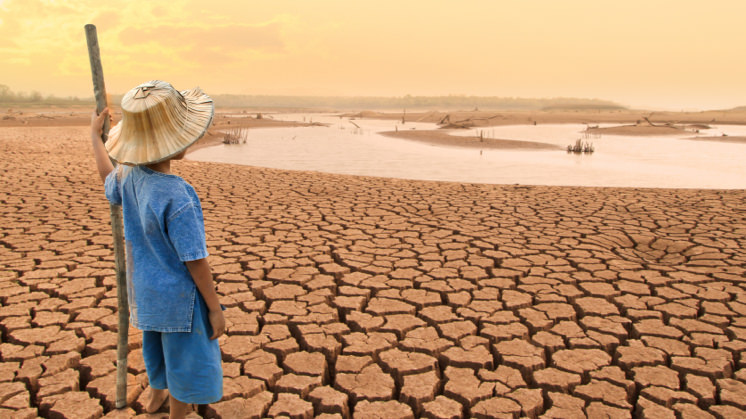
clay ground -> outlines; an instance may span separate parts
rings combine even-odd
[[[385,418],[426,417],[447,418],[470,417],[745,417],[746,399],[746,191],[666,190],[472,185],[354,177],[180,161],[174,169],[194,185],[203,203],[211,262],[230,326],[223,339],[225,400],[206,408],[209,415],[231,418],[268,416]],[[127,411],[112,411],[115,391],[116,295],[108,208],[89,153],[88,127],[7,127],[0,130],[0,360],[0,416],[69,418],[126,417],[141,414],[146,382],[137,333],[131,330]]]

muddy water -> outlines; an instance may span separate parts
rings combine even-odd
[[[275,119],[321,122],[330,126],[253,129],[249,131],[246,143],[238,145],[222,145],[201,149],[189,155],[192,160],[221,162],[293,170],[307,170],[343,174],[475,183],[549,185],[737,189],[746,188],[746,144],[686,140],[693,136],[746,135],[746,126],[720,126],[679,137],[640,137],[607,135],[585,138],[582,133],[586,126],[578,124],[563,124],[492,127],[480,129],[486,137],[543,142],[565,147],[580,138],[593,143],[596,152],[591,155],[575,155],[560,151],[476,149],[433,145],[383,136],[377,133],[384,131],[438,128],[433,124],[359,119],[352,121],[331,116],[307,115],[276,115]],[[476,135],[479,130],[453,132],[458,135]]]

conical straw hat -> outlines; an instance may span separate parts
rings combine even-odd
[[[110,157],[119,163],[131,165],[139,165],[155,163],[166,160],[180,153],[204,135],[212,120],[214,113],[214,105],[212,99],[199,88],[179,92],[166,82],[155,80],[142,84],[129,91],[123,98],[121,104],[123,117],[121,121],[109,131],[106,147]]]

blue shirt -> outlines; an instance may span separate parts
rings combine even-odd
[[[122,166],[110,173],[105,182],[106,197],[111,203],[122,206],[127,258],[128,297],[131,322],[137,329],[164,332],[190,332],[196,293],[196,286],[184,262],[207,257],[203,216],[200,201],[192,186],[178,176],[160,173],[143,166]]]

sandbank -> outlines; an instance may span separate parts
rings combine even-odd
[[[668,126],[653,126],[647,124],[643,125],[629,125],[606,127],[599,128],[597,127],[588,128],[586,132],[593,134],[620,135],[625,136],[659,136],[680,135],[693,132],[683,128]]]
[[[381,134],[387,136],[439,145],[474,148],[479,149],[510,149],[533,150],[562,150],[561,147],[551,144],[538,142],[514,140],[483,138],[475,136],[461,136],[453,135],[446,130],[402,130],[382,132]]]

